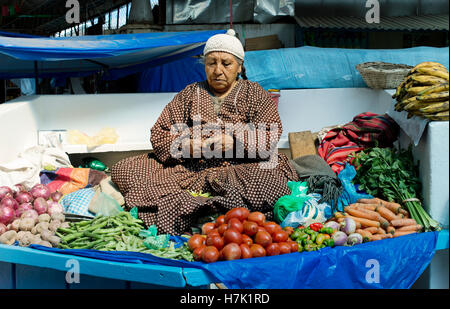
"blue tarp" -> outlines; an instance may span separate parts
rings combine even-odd
[[[208,264],[201,262],[190,262],[179,260],[170,260],[143,253],[118,251],[101,251],[85,249],[64,249],[50,248],[34,245],[30,247],[51,252],[121,262],[162,265],[186,268],[199,268],[209,273],[217,283],[224,283],[228,288],[251,289],[356,289],[364,288],[373,289],[383,288],[390,289],[406,289],[411,287],[430,263],[435,253],[438,232],[425,232],[427,233],[412,234],[394,238],[365,243],[351,247],[343,247],[325,248],[318,251],[310,252],[294,253],[276,256],[228,261],[224,261]]]
[[[161,32],[153,33],[92,36],[61,38],[29,38],[0,36],[0,78],[31,78],[35,77],[34,61],[38,61],[38,67],[39,77],[46,77],[85,76],[97,72],[101,69],[105,70],[104,79],[115,79],[175,60],[202,53],[204,45],[208,38],[217,33],[224,33],[224,30],[212,31]]]
[[[382,49],[378,50],[372,49],[354,49],[322,48],[305,46],[305,47],[255,51],[246,52],[244,64],[248,78],[252,81],[257,82],[266,89],[340,88],[367,87],[360,74],[356,69],[356,65],[366,62],[379,61],[411,65],[412,66],[424,61],[436,61],[449,68],[449,48],[419,47],[403,49]],[[178,92],[190,83],[205,80],[204,66],[198,62],[182,60],[143,71],[141,77],[139,92]]]

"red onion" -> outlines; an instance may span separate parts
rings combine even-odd
[[[58,202],[62,197],[64,195],[60,192],[58,191],[54,191],[56,192],[51,193],[50,198],[51,196],[52,201]]]
[[[47,212],[48,207],[48,203],[47,202],[44,198],[40,197],[39,197],[35,199],[33,203],[33,207],[39,215]]]
[[[16,184],[16,186],[15,184],[13,188],[14,196],[15,198],[17,194],[21,192],[27,192],[27,191],[24,185],[20,184]]]
[[[35,198],[41,197],[48,201],[49,198],[51,193],[48,187],[42,184],[38,184],[34,186],[33,187],[30,191],[31,195]]]
[[[19,205],[19,204],[13,197],[8,195],[1,200],[0,205],[1,206],[9,207],[13,209],[14,211]]]
[[[13,208],[4,206],[0,206],[0,223],[2,223],[6,225],[13,221],[15,217],[15,213]]]
[[[37,224],[38,220],[38,216],[39,216],[37,212],[33,209],[29,210],[27,210],[22,214],[20,218],[22,219],[27,218],[33,218]]]
[[[33,209],[33,205],[30,203],[24,203],[19,205],[15,212],[16,213],[16,217],[20,218],[23,213],[27,210],[29,210]]]
[[[28,192],[24,191],[21,191],[17,193],[15,197],[16,201],[20,204],[26,203],[30,203],[34,200],[32,195]]]
[[[0,235],[1,235],[8,230],[5,224],[1,223],[0,224]]]
[[[57,202],[53,201],[49,201],[51,202],[48,202],[48,208],[47,212],[50,216],[55,213],[63,213],[64,211],[64,209],[62,205]]]
[[[13,196],[13,192],[12,189],[7,186],[1,186],[0,189],[0,200],[1,200],[5,197],[9,195],[9,196]]]

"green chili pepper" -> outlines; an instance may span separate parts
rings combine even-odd
[[[320,233],[316,232],[312,231],[314,232],[311,234],[311,239],[314,244],[316,240],[316,239],[319,234]]]
[[[326,247],[326,245],[324,244],[320,244],[322,245],[318,245],[318,247],[317,247],[319,250]]]
[[[300,252],[300,253],[304,251],[302,250],[304,250],[302,245],[299,243],[298,244],[298,252]]]
[[[297,230],[294,231],[290,236],[291,239],[295,240],[304,234],[302,231],[297,229]]]
[[[312,245],[313,243],[313,241],[309,239],[305,239],[301,242],[303,242],[303,245]]]

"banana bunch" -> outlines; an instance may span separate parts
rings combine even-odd
[[[399,112],[404,111],[408,111],[408,119],[415,115],[431,120],[442,121],[449,121],[449,72],[444,66],[436,62],[422,62],[410,70],[408,74],[401,84],[397,87],[396,92],[393,97],[397,102],[394,109]]]
[[[211,196],[211,194],[209,193],[203,193],[200,189],[200,192],[191,191],[189,190],[185,190],[189,193],[194,197],[201,197],[210,198]]]

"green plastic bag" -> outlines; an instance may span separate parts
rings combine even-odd
[[[166,234],[157,235],[157,228],[155,225],[151,225],[147,230],[142,230],[139,232],[139,236],[144,237],[145,237],[144,244],[147,248],[152,249],[156,249],[167,248],[169,243],[170,235]]]
[[[277,201],[274,206],[274,212],[275,220],[279,223],[283,222],[284,218],[290,213],[292,212],[301,210],[304,206],[305,201],[306,201],[312,197],[307,195],[308,187],[307,182],[300,182],[288,181],[287,185],[291,191],[291,194],[280,197]]]
[[[97,211],[96,216],[114,216],[123,211],[124,211],[122,207],[120,206],[116,200],[107,194],[100,192],[98,196],[95,200],[91,201],[92,205],[88,206],[97,209]]]

